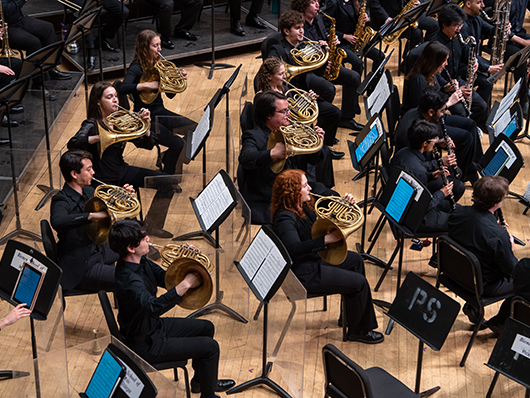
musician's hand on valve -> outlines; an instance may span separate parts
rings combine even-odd
[[[323,139],[324,139],[325,133],[325,132],[321,127],[317,126],[315,126],[315,132]]]
[[[270,153],[271,159],[285,159],[286,157],[286,151],[285,144],[282,142],[277,142],[275,146],[270,150]]]
[[[332,243],[338,242],[342,240],[343,238],[341,232],[338,230],[334,230],[333,232],[325,235],[325,243],[326,245]]]
[[[502,69],[503,65],[504,64],[500,64],[496,65],[490,65],[488,69],[488,71],[490,74],[494,74],[498,72]]]
[[[338,36],[335,36],[335,38],[334,42],[335,46],[338,46],[340,43],[340,39],[339,41]]]
[[[353,195],[354,194],[346,193],[344,196],[345,199],[351,203],[354,204],[356,203],[355,199]]]
[[[186,275],[186,276],[175,288],[177,293],[179,296],[183,296],[189,289],[197,287],[201,285],[202,283],[202,279],[199,274],[195,273],[190,273]]]
[[[150,111],[149,110],[145,108],[141,108],[140,111],[140,113],[143,119],[149,121],[151,121],[150,115]]]
[[[448,167],[449,166],[458,164],[457,163],[456,156],[453,152],[453,154],[442,157],[442,159],[444,166]]]
[[[468,98],[471,97],[472,93],[472,89],[464,86],[462,87],[460,87],[460,89],[464,98]]]
[[[128,192],[134,195],[136,194],[135,190],[133,186],[128,184],[124,184],[126,185],[123,185],[123,188]]]
[[[344,34],[343,37],[343,38],[351,44],[353,44],[352,45],[356,43],[358,39],[356,36],[348,34]]]
[[[309,96],[314,100],[312,101],[316,101],[318,97],[316,93],[312,90],[309,90],[308,95],[309,93]]]
[[[475,62],[473,68],[473,73],[477,73],[476,72],[478,69],[479,64],[477,59],[475,59]]]
[[[180,69],[180,70],[184,79],[187,80],[187,71],[185,69],[181,68]]]
[[[363,17],[363,22],[366,23],[370,22],[370,19],[367,13],[365,13]]]
[[[451,95],[448,100],[447,105],[448,108],[458,103],[462,98],[462,93],[460,89],[458,89],[452,94]]]
[[[109,217],[108,213],[105,211],[98,211],[100,212],[95,212],[89,213],[88,220],[101,220]]]
[[[446,186],[441,189],[442,193],[443,192],[445,197],[447,197],[452,192],[453,186],[453,182],[449,182]]]
[[[151,90],[158,90],[159,86],[159,81],[157,80],[152,81],[143,83],[141,83],[137,84],[137,89],[138,91]]]
[[[324,46],[325,49],[329,50],[329,47],[327,42],[322,40],[319,40],[319,43],[323,46]]]

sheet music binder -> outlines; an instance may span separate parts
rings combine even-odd
[[[517,175],[524,163],[524,159],[514,142],[505,135],[501,134],[495,139],[479,162],[479,171],[481,175],[499,175],[507,178],[510,183]]]
[[[109,350],[105,349],[87,387],[85,392],[78,393],[81,398],[110,398],[115,396],[115,393],[120,385],[126,373],[126,369],[122,362],[111,352]]]
[[[350,149],[352,164],[355,170],[359,171],[365,168],[368,163],[370,162],[386,140],[386,133],[384,130],[379,114],[376,113],[365,125],[361,131],[357,136],[355,142],[347,141]]]
[[[504,130],[507,124],[506,122],[510,120],[514,117],[516,117],[517,125],[516,131],[515,131],[509,136],[512,140],[516,139],[522,129],[524,122],[524,118],[522,108],[519,102],[514,102],[507,112],[501,115],[494,124],[486,122],[490,144],[494,141],[497,136]],[[494,106],[494,113],[498,108],[499,103],[496,102],[496,106]]]
[[[186,156],[188,159],[195,160],[196,156],[205,145],[206,140],[209,136],[213,126],[213,122],[215,110],[214,104],[216,96],[214,96],[208,105],[206,106],[205,111],[195,130],[189,134],[186,143]]]
[[[195,199],[189,198],[197,219],[202,230],[210,234],[219,227],[238,204],[239,198],[236,188],[232,180],[228,175],[225,170],[220,170],[197,196]],[[224,203],[220,199],[224,200],[225,207],[219,212],[214,206]],[[214,221],[210,222],[213,216]],[[209,215],[208,219],[204,216]]]
[[[261,302],[268,303],[275,294],[283,282],[292,264],[289,254],[281,241],[273,231],[270,226],[264,225],[258,232],[240,261],[233,261],[238,270],[256,297]]]

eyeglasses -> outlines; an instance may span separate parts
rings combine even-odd
[[[290,112],[289,108],[286,108],[286,109],[275,111],[276,113],[280,113],[284,115],[286,115]]]

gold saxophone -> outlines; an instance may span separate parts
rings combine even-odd
[[[16,50],[12,50],[9,45],[8,30],[8,26],[5,19],[1,2],[0,3],[0,28],[3,32],[2,42],[2,46],[0,54],[0,58],[8,58],[8,65],[11,69],[11,58],[13,57],[17,58],[21,58],[20,52]]]
[[[335,80],[338,76],[340,72],[340,68],[342,65],[342,61],[347,55],[344,49],[336,46],[335,43],[336,34],[335,29],[336,20],[332,17],[323,12],[321,12],[323,15],[331,20],[330,33],[329,31],[328,40],[330,68],[325,72],[323,77],[330,81]]]
[[[407,26],[400,29],[391,35],[387,36],[383,39],[383,42],[387,45],[391,45],[396,41],[398,40],[401,35],[408,27],[409,26]],[[415,7],[415,2],[416,4],[417,0],[410,0],[405,6],[402,10],[395,18],[396,19],[400,17],[405,13]],[[416,28],[418,27],[418,23],[416,22],[410,26],[414,27],[412,28]]]
[[[174,63],[167,60],[159,53],[161,58],[156,62],[154,66],[146,70],[142,75],[140,79],[140,83],[155,81],[159,81],[159,86],[157,90],[142,90],[139,95],[142,101],[146,104],[152,103],[160,93],[172,93],[174,94],[181,93],[187,89],[187,81],[178,67]]]
[[[360,7],[359,16],[354,34],[357,38],[356,43],[351,46],[351,50],[357,55],[358,55],[361,49],[375,36],[376,32],[364,22],[364,18],[366,11],[367,0],[363,0]]]

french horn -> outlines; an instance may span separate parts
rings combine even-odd
[[[317,120],[319,113],[318,103],[313,99],[309,93],[294,86],[290,82],[285,81],[291,88],[285,93],[289,107],[290,112],[288,118],[291,123],[312,124]]]
[[[342,240],[329,244],[327,249],[318,253],[326,262],[335,265],[341,264],[346,258],[348,252],[347,241],[347,237],[361,227],[364,221],[364,217],[362,212],[358,205],[351,202],[344,198],[329,196],[321,196],[311,193],[311,195],[320,197],[315,203],[315,212],[318,217],[312,227],[312,238],[315,239],[333,232],[338,229],[342,235]]]
[[[134,218],[140,213],[141,207],[140,203],[136,195],[129,192],[123,188],[118,186],[106,184],[94,178],[91,179],[101,184],[95,189],[94,196],[87,201],[84,210],[85,213],[93,213],[102,211],[106,211],[110,217],[100,220],[93,220],[85,228],[86,233],[92,242],[97,245],[103,244],[108,240],[108,236],[112,225],[117,221],[127,218]]]
[[[197,287],[188,290],[179,304],[180,307],[190,310],[195,310],[201,308],[207,304],[211,297],[213,290],[213,284],[211,274],[213,267],[208,257],[197,249],[187,245],[168,244],[164,246],[148,243],[152,246],[158,249],[165,265],[166,270],[165,281],[166,289],[169,290],[176,286],[190,273],[197,273],[202,280],[202,284]]]
[[[289,81],[296,76],[319,68],[327,63],[329,55],[328,51],[318,42],[309,40],[305,40],[297,45],[297,46],[290,51],[294,61],[298,66],[288,64],[283,61],[285,68],[286,80]]]
[[[287,158],[297,155],[313,154],[319,151],[323,145],[323,140],[311,126],[305,124],[293,123],[287,126],[282,126],[278,129],[272,131],[269,136],[267,144],[267,149],[269,150],[275,147],[278,142],[284,142],[286,149],[286,158],[282,159],[271,159],[270,169],[277,174],[283,170]]]
[[[179,68],[174,63],[167,60],[159,53],[161,58],[156,62],[154,66],[146,70],[142,75],[140,79],[140,83],[144,83],[154,81],[159,81],[159,86],[157,90],[142,90],[139,95],[141,100],[146,104],[152,103],[160,93],[170,93],[175,94],[184,92],[187,87],[187,81]]]

